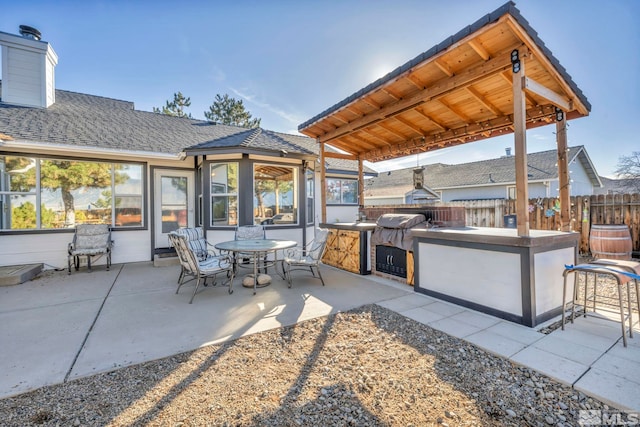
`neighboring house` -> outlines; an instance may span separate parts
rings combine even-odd
[[[319,187],[318,143],[308,137],[285,134],[258,128],[250,129],[135,110],[131,102],[55,89],[55,70],[57,55],[49,44],[30,34],[19,36],[0,32],[2,51],[2,70],[0,88],[0,265],[39,263],[58,267],[66,264],[66,249],[75,223],[107,223],[114,227],[113,263],[147,261],[169,250],[167,233],[181,226],[203,226],[211,243],[233,239],[236,225],[266,223],[268,237],[295,240],[302,244],[312,239],[320,208],[315,189]],[[357,162],[327,159],[327,181],[339,184],[340,190],[327,210],[331,216],[355,219],[357,212]]]
[[[498,199],[514,199],[516,190],[515,177],[515,158],[507,148],[506,155],[496,159],[453,165],[439,163],[424,166],[424,185],[439,195],[442,202],[463,200]],[[557,158],[557,150],[527,154],[529,193],[530,198],[558,197],[559,193]],[[384,200],[390,204],[406,203],[404,195],[412,189],[413,167],[379,174],[377,178],[368,180],[365,186],[365,204],[381,204],[379,200]],[[603,186],[584,146],[570,147],[568,160],[569,166],[572,196],[594,194],[594,190]]]
[[[612,194],[640,193],[640,179],[613,179],[601,176],[600,175],[600,179],[603,185],[601,188],[598,189],[593,193],[598,195],[603,194],[607,195]]]

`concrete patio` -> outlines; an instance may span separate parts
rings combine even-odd
[[[576,319],[575,323],[546,335],[535,330],[415,293],[410,287],[376,277],[355,275],[323,265],[322,270],[327,286],[322,287],[319,281],[303,274],[298,275],[292,289],[276,275],[272,285],[258,290],[254,297],[252,289],[243,288],[236,279],[233,295],[228,295],[226,287],[208,287],[200,290],[192,305],[188,303],[193,286],[187,285],[175,295],[178,266],[153,267],[152,263],[115,264],[108,272],[100,265],[90,274],[84,269],[69,276],[65,271],[48,271],[33,280],[20,285],[0,287],[0,398],[16,395],[33,389],[176,354],[206,345],[235,339],[241,336],[375,303],[434,328],[472,343],[490,352],[527,366],[622,410],[640,412],[640,330],[636,313],[635,334],[626,349],[622,345],[619,323],[590,317]]]

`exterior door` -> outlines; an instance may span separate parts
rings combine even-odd
[[[169,248],[168,233],[182,227],[195,227],[194,206],[195,199],[194,190],[194,172],[190,171],[155,169],[154,174],[154,226],[155,248]]]

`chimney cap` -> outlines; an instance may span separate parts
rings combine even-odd
[[[35,28],[30,26],[24,25],[20,25],[19,27],[19,31],[22,36],[26,38],[28,38],[39,41],[41,38],[41,32]]]

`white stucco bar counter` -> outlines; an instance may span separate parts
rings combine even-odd
[[[414,287],[415,291],[511,321],[532,327],[559,314],[562,303],[563,273],[565,264],[576,264],[579,234],[553,231],[531,230],[529,237],[518,237],[516,229],[463,227],[420,230],[414,230],[415,280]]]

